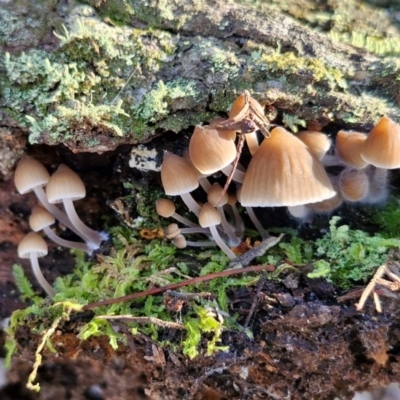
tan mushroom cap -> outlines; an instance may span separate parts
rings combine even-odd
[[[195,167],[183,158],[170,152],[165,152],[164,159],[161,168],[161,178],[163,187],[166,194],[173,196],[188,193],[196,189],[199,185],[198,178],[199,178],[199,174]]]
[[[219,131],[208,126],[196,126],[193,134],[190,140],[189,147],[189,152],[190,158],[194,166],[203,174],[210,175],[229,165],[236,158],[236,147],[234,142],[231,138],[230,132],[226,133],[220,130]]]
[[[173,223],[164,228],[164,237],[170,240],[174,238],[178,235],[181,234],[181,231],[176,223]]]
[[[186,239],[183,234],[178,234],[177,236],[172,239],[172,243],[178,248],[182,249],[187,247],[187,244]]]
[[[216,128],[217,125],[225,121],[227,119],[220,117],[216,117],[209,123],[209,127],[216,129],[225,139],[234,141],[236,138],[237,133],[236,132],[235,130],[224,130]]]
[[[18,256],[21,258],[30,258],[32,254],[36,254],[37,257],[41,257],[48,254],[48,248],[46,243],[41,236],[34,232],[30,232],[22,239],[18,246]]]
[[[320,160],[322,159],[329,149],[331,145],[331,141],[329,137],[325,134],[321,132],[317,131],[302,131],[297,134],[297,136],[300,140],[305,143],[308,148],[309,148],[310,152]]]
[[[335,192],[322,164],[309,150],[303,142],[283,128],[277,127],[272,130],[270,137],[264,140],[250,162],[248,169],[245,176],[240,195],[240,201],[244,207],[262,206],[293,206],[317,202],[333,197]]]
[[[40,231],[44,228],[49,226],[55,223],[55,218],[53,215],[43,208],[39,206],[34,206],[32,210],[32,212],[29,218],[29,224],[32,230],[36,232]]]
[[[361,200],[367,196],[369,191],[369,178],[365,171],[366,170],[362,170],[351,168],[346,168],[340,173],[339,178],[339,189],[344,199],[351,202],[355,202]]]
[[[218,225],[221,223],[221,216],[217,209],[216,209],[208,203],[205,203],[202,208],[199,214],[199,225],[204,228],[205,228]]]
[[[54,203],[58,203],[63,201],[63,199],[68,199],[77,200],[85,197],[86,191],[84,184],[80,177],[77,174],[64,164],[60,164],[60,165],[56,171],[51,177],[46,187],[46,194],[49,202],[53,204]]]
[[[46,168],[38,161],[33,158],[28,156],[24,156],[19,162],[16,169],[14,176],[14,182],[17,189],[19,193],[23,194],[33,190],[34,187],[41,186],[45,186],[48,182],[50,178],[50,175]]]
[[[336,193],[333,197],[319,202],[308,204],[308,207],[313,211],[317,213],[329,213],[335,209],[341,206],[343,202],[343,198],[339,191],[338,184],[338,177],[334,176],[328,174],[328,176]]]
[[[400,168],[400,126],[388,117],[382,117],[369,134],[362,147],[361,156],[364,161],[377,167],[388,169]]]
[[[176,209],[175,205],[172,200],[167,199],[163,198],[161,198],[156,200],[156,210],[157,214],[165,218],[168,218],[174,214]]]
[[[361,156],[361,151],[364,144],[367,138],[367,135],[363,133],[354,131],[344,131],[342,130],[337,133],[336,140],[335,149],[337,154],[348,166],[359,169],[366,167],[368,164]]]
[[[223,187],[216,182],[212,186],[212,187],[208,193],[207,197],[208,203],[212,205],[213,207],[222,206],[228,203],[228,198],[229,198],[227,193],[225,192],[221,198],[221,194],[223,193]]]

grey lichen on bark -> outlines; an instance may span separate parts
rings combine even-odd
[[[396,99],[399,93],[398,73],[400,64],[396,57],[383,57],[353,46],[334,41],[324,33],[318,32],[288,16],[290,7],[264,6],[260,8],[224,0],[157,0],[88,0],[86,5],[70,2],[66,3],[32,2],[22,0],[6,4],[0,14],[0,45],[3,51],[0,57],[0,114],[6,129],[28,129],[29,143],[65,144],[74,151],[107,151],[123,143],[139,143],[167,130],[177,132],[199,123],[206,123],[215,116],[226,112],[234,98],[246,88],[264,105],[272,105],[280,112],[280,120],[293,130],[311,120],[346,128],[368,129],[385,113],[398,121],[400,114]],[[34,7],[36,13],[24,27],[23,18]],[[27,41],[30,32],[36,39]]]

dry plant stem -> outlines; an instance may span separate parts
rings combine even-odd
[[[221,238],[217,230],[216,226],[210,226],[209,228],[213,238],[217,244],[226,255],[232,260],[236,258],[236,257],[235,253],[231,250]]]
[[[74,226],[69,219],[67,215],[63,212],[55,205],[48,202],[47,197],[42,187],[35,187],[34,192],[38,199],[45,209],[49,212],[58,220],[64,225],[79,236],[82,237],[82,235]]]
[[[277,237],[269,237],[265,239],[257,246],[247,251],[246,253],[232,261],[229,265],[229,269],[234,269],[238,268],[245,267],[254,259],[263,255],[264,255],[267,250],[272,247],[279,243],[284,236],[284,234],[281,234]]]
[[[373,297],[375,305],[375,308],[377,312],[381,313],[382,311],[382,307],[379,297],[378,292],[377,294],[374,290],[373,295]]]
[[[43,230],[46,233],[47,237],[57,244],[64,247],[73,249],[77,249],[86,252],[90,255],[93,251],[89,246],[83,243],[76,242],[70,241],[63,239],[54,233],[50,227],[44,227]]]
[[[237,167],[241,153],[243,148],[244,140],[244,135],[242,134],[243,135],[239,135],[239,141],[237,145],[237,152],[236,157],[232,164],[232,168],[222,191],[218,200],[217,205],[218,206],[222,198],[225,194],[227,191],[232,180],[234,174],[237,169]]]
[[[358,303],[355,304],[357,311],[361,311],[363,308],[368,297],[373,291],[377,282],[378,279],[382,278],[382,276],[386,273],[387,269],[387,265],[383,263],[378,269],[369,283],[362,293]]]
[[[35,278],[36,278],[40,285],[51,298],[55,295],[55,291],[49,283],[45,278],[40,268],[36,253],[31,253],[30,257],[32,270],[34,274]]]
[[[185,329],[184,325],[178,323],[166,321],[153,317],[135,317],[131,315],[102,315],[94,317],[97,319],[110,320],[115,320],[119,319],[125,321],[144,324],[152,324],[167,328],[174,329]]]
[[[102,306],[108,305],[131,300],[142,297],[164,293],[169,290],[173,290],[178,288],[196,284],[218,278],[239,274],[253,272],[257,272],[265,270],[272,273],[275,269],[275,267],[271,265],[260,265],[239,269],[231,269],[190,279],[162,287],[154,288],[117,298],[108,299],[88,304],[81,309],[83,310],[87,310]]]
[[[75,208],[71,199],[63,199],[63,203],[67,214],[71,222],[81,234],[78,235],[82,236],[83,235],[87,241],[94,244],[98,248],[102,242],[102,238],[99,232],[95,231],[91,229],[83,223],[76,212]]]
[[[253,299],[251,307],[245,321],[244,328],[248,327],[253,314],[259,302],[259,296],[266,279],[266,275],[264,274],[263,274],[258,284],[256,292]]]
[[[249,217],[259,233],[260,233],[261,237],[264,239],[268,238],[269,236],[268,232],[263,228],[260,222],[256,216],[252,207],[245,207]]]

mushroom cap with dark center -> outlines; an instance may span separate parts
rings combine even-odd
[[[18,246],[18,256],[21,258],[30,258],[32,254],[36,254],[37,257],[41,257],[48,254],[48,248],[46,243],[44,239],[38,234],[34,232],[30,232],[22,239]]]
[[[400,168],[400,126],[388,117],[384,115],[378,122],[368,135],[362,147],[361,154],[362,159],[369,164],[371,164],[379,168],[391,169]]]
[[[46,187],[46,193],[49,203],[58,203],[63,201],[63,199],[68,199],[77,200],[85,197],[86,191],[84,184],[80,177],[73,171],[70,168],[63,164],[61,164],[56,171],[51,177]]]
[[[14,182],[18,192],[22,194],[26,193],[30,191],[34,188],[38,186],[45,186],[48,182],[50,178],[50,175],[46,168],[38,161],[33,158],[28,156],[24,156],[19,162],[16,169],[14,176]]]
[[[202,174],[209,175],[214,173],[229,165],[235,158],[237,153],[235,144],[229,132],[225,133],[221,130],[217,130],[208,126],[196,126],[193,134],[190,140],[189,147],[189,152],[190,158],[195,168],[201,172]]]
[[[262,206],[294,206],[321,201],[334,196],[335,192],[324,168],[320,161],[312,154],[303,142],[283,128],[279,127],[272,130],[270,137],[265,139],[251,160],[244,179],[240,195],[240,203],[245,207]]]
[[[337,154],[347,165],[351,167],[360,169],[365,167],[368,165],[366,161],[364,161],[360,154],[365,141],[367,139],[367,135],[363,133],[354,131],[346,131],[340,130],[336,137],[335,149]]]
[[[196,189],[199,185],[198,179],[199,175],[198,171],[188,161],[181,157],[170,152],[165,152],[164,159],[161,168],[161,178],[163,187],[166,194],[173,196],[188,193]]]
[[[32,230],[36,232],[40,231],[44,228],[49,226],[55,223],[55,218],[53,215],[43,208],[39,206],[34,206],[32,210],[32,212],[29,218],[29,224]]]

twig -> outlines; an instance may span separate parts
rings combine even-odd
[[[185,329],[184,325],[178,323],[166,321],[153,317],[135,317],[131,315],[102,315],[100,316],[96,316],[95,318],[107,320],[114,320],[119,319],[125,321],[145,324],[147,323],[157,325],[163,327],[174,329]]]
[[[250,264],[252,260],[265,254],[266,251],[280,242],[284,235],[283,233],[277,237],[269,237],[265,239],[257,246],[249,250],[241,256],[235,259],[230,263],[228,268],[233,269],[238,268],[245,267]]]
[[[185,299],[202,298],[207,298],[214,299],[217,297],[211,293],[207,292],[195,293],[186,293],[178,292],[170,290],[167,290],[164,294],[175,298]]]
[[[245,325],[244,323],[244,328],[247,328],[249,324],[256,307],[258,305],[259,301],[259,296],[262,288],[265,282],[266,278],[265,273],[261,278],[257,288],[256,293],[252,302],[252,304],[249,312],[246,318]]]
[[[168,290],[173,290],[182,287],[208,281],[216,278],[251,272],[257,272],[265,270],[272,273],[275,269],[275,267],[271,265],[260,265],[239,269],[230,269],[215,273],[186,280],[176,283],[172,284],[162,287],[149,289],[144,291],[116,298],[108,299],[88,304],[81,309],[85,310],[92,309],[96,307],[127,301],[142,297],[153,295],[160,294]]]

